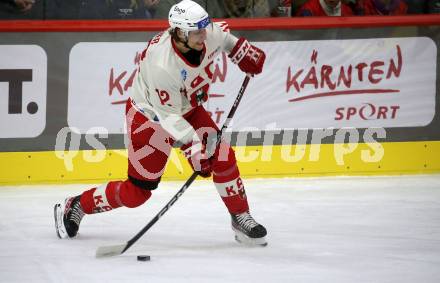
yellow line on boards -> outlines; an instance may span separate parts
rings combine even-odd
[[[334,176],[419,174],[440,173],[440,141],[428,142],[400,142],[386,143],[320,144],[292,145],[234,147],[241,174],[245,178],[251,178],[325,176]],[[0,152],[0,184],[5,185],[56,183],[100,183],[108,180],[125,179],[127,168],[127,150],[83,150],[79,151],[11,152]],[[192,172],[186,160],[177,150],[173,150],[162,180],[183,180],[188,178]]]

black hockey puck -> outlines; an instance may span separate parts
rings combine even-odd
[[[138,255],[137,258],[138,261],[150,261],[150,256],[146,255]]]

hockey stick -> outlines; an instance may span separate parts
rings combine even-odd
[[[198,176],[198,172],[194,172],[182,187],[162,209],[157,213],[155,217],[132,238],[124,244],[98,247],[96,254],[96,258],[109,257],[119,255],[123,253],[127,250],[140,238],[160,219],[188,188],[196,178]],[[237,96],[225,121],[221,129],[217,135],[217,147],[220,143],[222,134],[226,130],[236,111],[249,82],[252,75],[247,74],[244,80]]]

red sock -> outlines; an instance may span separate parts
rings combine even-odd
[[[249,209],[247,198],[237,165],[234,152],[230,146],[224,142],[222,142],[218,150],[216,151],[213,162],[213,180],[220,195],[228,210],[232,214],[239,214],[248,211]]]
[[[89,190],[82,193],[80,202],[83,209],[86,214],[90,214],[108,211],[123,206],[133,208],[141,205],[149,199],[151,195],[151,191],[142,189],[136,186],[128,180],[124,181],[118,181],[110,182]]]
[[[234,173],[225,178],[225,176],[219,176],[214,174],[213,178],[218,192],[220,195],[228,210],[232,214],[239,214],[245,212],[249,210],[248,202],[243,183],[239,175],[238,168]]]

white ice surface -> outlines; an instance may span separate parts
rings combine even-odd
[[[85,217],[81,225],[79,237],[72,240],[60,240],[56,237],[53,220],[53,205],[68,196],[78,194],[90,186],[76,185],[0,187],[0,282],[242,282],[263,283],[282,282],[409,282],[413,283],[440,282],[440,175],[429,176],[281,179],[246,180],[245,184],[253,216],[268,228],[268,246],[255,248],[243,247],[234,241],[228,214],[211,182],[197,180],[159,222],[124,254],[113,258],[99,259],[94,258],[96,247],[106,245],[123,244],[140,230],[178,190],[183,182],[163,182],[146,204],[136,209],[123,208],[109,212]],[[151,255],[151,262],[138,262],[135,255]]]

